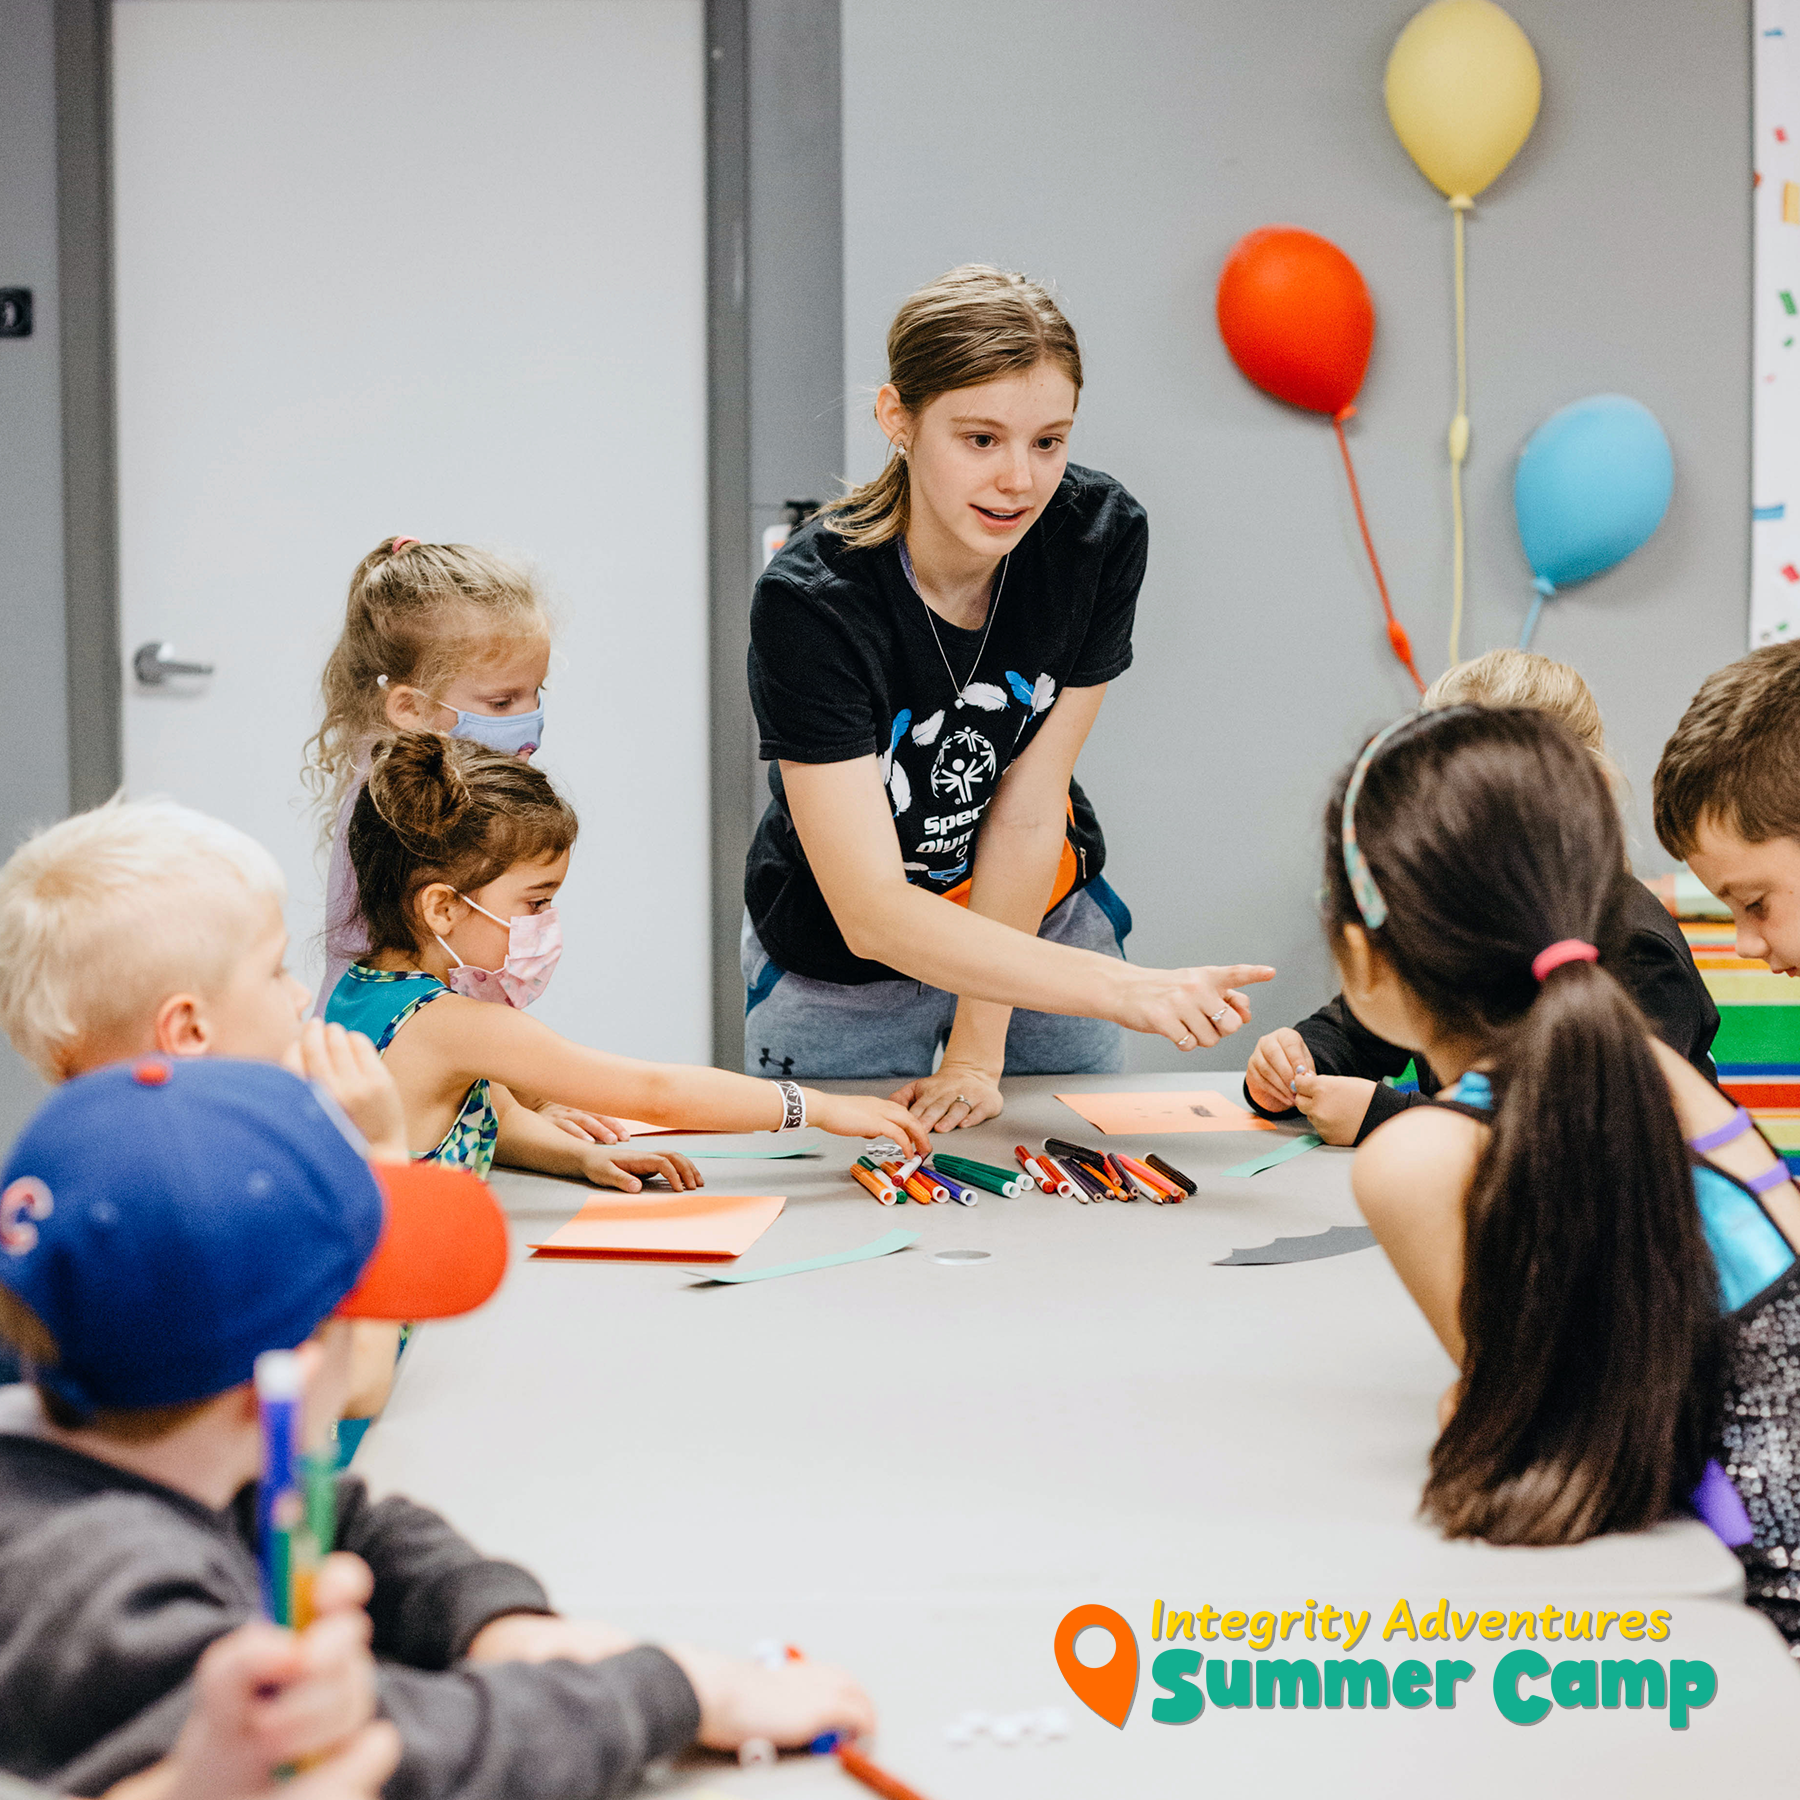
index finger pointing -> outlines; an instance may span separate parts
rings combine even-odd
[[[1272,965],[1229,965],[1217,968],[1214,972],[1222,988],[1266,982],[1274,978],[1277,972]]]

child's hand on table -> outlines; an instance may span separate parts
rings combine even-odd
[[[1376,1086],[1375,1082],[1362,1078],[1319,1075],[1304,1071],[1295,1077],[1295,1103],[1306,1116],[1313,1131],[1329,1145],[1354,1145]]]
[[[534,1109],[564,1132],[581,1140],[605,1145],[626,1142],[630,1134],[625,1121],[548,1101],[541,1101]]]
[[[929,1156],[932,1142],[919,1121],[897,1098],[892,1100],[863,1095],[830,1095],[809,1089],[805,1091],[808,1122],[831,1134],[868,1140],[887,1138]]]
[[[520,1613],[503,1615],[488,1622],[471,1641],[466,1654],[469,1660],[488,1662],[599,1661],[633,1648],[644,1640],[613,1626],[546,1615]]]
[[[1293,1084],[1297,1075],[1311,1070],[1311,1055],[1299,1033],[1291,1028],[1281,1028],[1262,1037],[1257,1044],[1248,1065],[1246,1083],[1251,1098],[1267,1111],[1280,1112],[1292,1109],[1297,1104]]]
[[[800,1659],[775,1668],[684,1646],[664,1646],[682,1668],[699,1698],[701,1713],[698,1741],[711,1750],[734,1751],[751,1738],[764,1738],[779,1747],[801,1746],[830,1731],[862,1736],[875,1731],[873,1703],[849,1674],[829,1665]]]
[[[371,1161],[409,1162],[404,1110],[399,1091],[372,1044],[365,1035],[314,1018],[307,1020],[283,1064],[294,1073],[324,1088],[367,1141]]]
[[[907,1083],[890,1097],[894,1103],[908,1108],[927,1131],[950,1130],[976,1125],[1001,1114],[1004,1100],[995,1074],[969,1063],[944,1062],[934,1074]]]
[[[614,1188],[633,1193],[641,1191],[646,1181],[660,1176],[676,1193],[704,1186],[703,1177],[689,1158],[673,1152],[602,1153],[597,1148],[581,1156],[581,1171],[585,1179],[595,1185]]]

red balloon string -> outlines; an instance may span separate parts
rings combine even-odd
[[[1409,638],[1394,612],[1385,579],[1368,526],[1358,483],[1343,427],[1343,420],[1354,412],[1354,407],[1347,407],[1331,419],[1338,440],[1363,541],[1374,574],[1385,615],[1387,635],[1394,654],[1410,674],[1421,695],[1427,688],[1415,666]]]

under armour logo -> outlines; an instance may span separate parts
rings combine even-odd
[[[765,1070],[775,1067],[782,1078],[791,1077],[794,1067],[794,1059],[790,1056],[775,1060],[769,1047],[763,1046],[760,1053],[759,1067]]]

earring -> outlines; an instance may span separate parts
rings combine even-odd
[[[901,440],[891,440],[892,447],[895,452],[900,458],[904,459],[907,453],[906,446]]]

